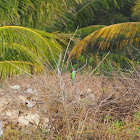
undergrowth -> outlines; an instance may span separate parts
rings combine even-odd
[[[45,82],[46,88],[42,88],[42,92],[46,93],[47,98],[46,103],[46,107],[47,117],[49,117],[49,125],[51,126],[49,129],[44,127],[44,128],[39,124],[38,126],[21,128],[17,128],[11,124],[8,125],[4,131],[4,136],[0,139],[9,140],[19,140],[24,139],[31,140],[39,140],[46,139],[51,140],[55,139],[78,140],[132,140],[136,140],[140,139],[140,91],[139,93],[140,82],[139,75],[135,74],[128,75],[122,74],[118,75],[114,75],[111,79],[104,76],[100,76],[94,77],[86,75],[82,75],[78,74],[77,75],[74,85],[72,86],[69,73],[64,74],[59,77],[52,76],[48,76],[48,81],[52,80],[52,84],[51,82],[49,87]]]

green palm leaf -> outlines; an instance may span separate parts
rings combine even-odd
[[[65,11],[75,3],[75,1],[73,0],[51,0],[0,0],[0,14],[1,12],[0,19],[0,24],[1,26],[10,25],[19,25],[29,27],[33,27],[39,29],[45,29],[45,27],[49,25],[48,23],[52,24],[54,19],[55,19],[61,15],[62,15],[64,11]]]
[[[52,41],[48,41],[41,35],[35,31],[28,28],[17,26],[6,26],[4,27],[0,27],[0,44],[2,44],[3,45],[5,43],[11,44],[10,45],[15,43],[19,44],[23,44],[21,45],[25,46],[43,60],[44,60],[45,62],[46,58],[50,60],[52,59],[52,52],[55,55],[61,51],[61,46]],[[0,52],[2,53],[2,49]],[[50,39],[50,37],[47,38]]]
[[[133,8],[133,12],[132,16],[136,17],[139,22],[140,18],[140,0],[135,0],[135,6]]]
[[[20,44],[14,43],[10,45],[7,43],[2,44],[0,45],[1,55],[0,60],[3,61],[6,59],[6,60],[11,61],[27,61],[34,64],[42,66],[43,64],[41,60],[37,57],[38,56],[26,47]]]
[[[44,72],[45,70],[45,65],[49,64],[52,69],[52,67],[50,63],[51,62],[58,58],[58,53],[62,52],[61,45],[58,44],[60,43],[64,43],[64,45],[67,41],[67,37],[60,35],[57,33],[48,33],[41,31],[37,30],[33,30],[28,28],[17,26],[3,26],[5,27],[0,27],[0,60],[1,64],[0,65],[1,69],[0,72],[1,78],[5,78],[8,77],[10,71],[10,76],[11,76],[18,73],[20,74],[24,73],[19,71],[22,69],[29,73],[37,73]],[[16,70],[17,68],[18,67],[21,69]],[[10,62],[12,63],[7,63]]]
[[[91,25],[91,23],[93,23],[94,18],[96,14],[101,12],[106,11],[114,10],[119,8],[131,0],[117,0],[119,1],[113,0],[89,0],[91,1],[85,0],[80,0],[82,1],[76,3],[78,4],[76,5],[69,10],[69,12],[66,12],[66,14],[62,16],[60,20],[56,21],[56,24],[54,25],[59,31],[59,29],[67,31],[73,31],[79,26],[80,28],[85,27],[89,25]]]
[[[75,57],[82,53],[82,51],[84,51],[86,50],[88,46],[93,47],[98,47],[100,49],[108,49],[114,47],[118,47],[120,48],[132,45],[132,44],[139,45],[140,41],[140,22],[127,22],[129,23],[124,23],[116,24],[108,26],[105,27],[92,33],[80,41],[72,50],[69,56],[69,58],[71,57]]]
[[[20,75],[27,73],[30,74],[30,73],[33,74],[43,73],[44,72],[44,68],[43,70],[42,67],[38,65],[36,65],[32,63],[20,61],[0,61],[0,79],[4,79],[9,78],[17,74]]]
[[[80,38],[83,38],[95,31],[100,29],[106,26],[104,25],[93,25],[91,26],[90,26],[78,29],[76,33],[79,34],[80,34]]]

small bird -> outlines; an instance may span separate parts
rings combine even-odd
[[[75,80],[76,75],[76,71],[74,70],[72,70],[71,76],[72,84],[72,86]]]

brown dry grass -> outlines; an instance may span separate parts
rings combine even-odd
[[[13,80],[9,81],[9,85],[12,84],[20,84],[23,89],[30,87],[38,89],[40,92],[40,96],[44,98],[45,103],[42,107],[42,114],[47,117],[49,117],[49,129],[46,127],[41,127],[41,123],[36,127],[31,127],[21,128],[16,129],[16,126],[12,127],[11,126],[5,128],[5,136],[1,139],[15,139],[19,140],[26,139],[46,139],[51,140],[55,139],[86,140],[124,140],[131,139],[135,140],[140,139],[140,79],[139,75],[129,74],[114,75],[111,79],[103,76],[93,77],[82,74],[78,74],[75,82],[72,87],[70,76],[68,72],[59,77],[56,77],[52,75],[46,76],[41,76],[36,78],[40,80],[39,81],[32,78],[16,78]]]

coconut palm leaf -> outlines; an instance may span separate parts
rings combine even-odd
[[[129,46],[133,44],[138,45],[140,44],[140,22],[127,22],[129,23],[124,23],[116,24],[108,26],[105,27],[92,33],[80,41],[72,50],[69,56],[69,58],[71,57],[75,57],[82,53],[82,51],[84,51],[86,50],[88,46],[93,47],[97,47],[100,49],[107,49],[115,47],[123,48],[124,47]]]
[[[31,7],[27,7],[26,11],[20,16],[20,19],[21,23],[19,23],[23,26],[25,26],[41,29],[45,29],[46,26],[49,26],[49,24],[52,24],[54,20],[58,17],[63,14],[63,12],[67,10],[67,7],[71,6],[73,2],[73,0],[59,0],[61,1],[55,0],[52,1],[48,0],[50,1],[42,0],[37,0],[37,1],[35,4],[32,0],[33,6]],[[34,22],[35,21],[37,22]]]
[[[37,2],[37,0],[31,2],[31,0],[11,0],[13,1],[9,0],[0,0],[0,13],[1,11],[0,21],[1,25],[5,25],[14,23],[16,24],[20,23],[19,22],[20,15],[18,14],[22,13],[23,14],[26,10],[29,7],[33,7],[34,4],[32,4]]]
[[[26,61],[37,65],[43,67],[43,63],[42,60],[39,59],[35,53],[34,53],[25,46],[24,46],[20,44],[15,43],[10,45],[11,44],[5,43],[2,45],[0,45],[1,54],[0,61],[4,61],[5,59],[9,61]]]
[[[19,61],[0,61],[0,79],[3,79],[10,78],[15,75],[17,75],[15,74],[21,75],[26,73],[31,74],[29,73],[34,74],[43,73],[44,71],[41,66],[33,64],[34,63]]]
[[[73,0],[52,0],[54,1],[48,0],[0,0],[0,14],[1,12],[0,20],[0,24],[1,26],[10,25],[19,25],[29,27],[33,27],[39,29],[45,29],[46,26],[48,26],[48,23],[52,24],[53,20],[57,18],[59,16],[76,2]],[[35,21],[37,22],[34,22]]]
[[[135,6],[133,8],[133,12],[132,16],[136,17],[139,22],[140,20],[140,0],[135,0]]]
[[[10,44],[10,45],[14,43],[21,44],[27,47],[29,47],[27,48],[33,51],[33,53],[34,53],[43,60],[47,59],[50,60],[52,59],[52,52],[54,56],[61,51],[61,47],[60,45],[53,42],[53,40],[51,41],[49,40],[50,38],[48,37],[48,41],[42,36],[40,34],[33,30],[28,28],[17,26],[6,26],[4,27],[0,27],[0,44],[2,44],[6,43]],[[2,54],[2,49],[1,52]]]
[[[58,43],[66,43],[68,38],[65,37],[58,33],[47,33],[43,31],[35,30],[30,29],[28,28],[17,26],[3,26],[5,27],[0,27],[0,55],[1,69],[0,74],[6,76],[1,76],[2,78],[8,76],[9,71],[10,69],[10,76],[17,73],[21,74],[22,73],[18,70],[14,70],[18,67],[28,72],[29,73],[39,73],[45,70],[45,66],[48,65],[53,69],[50,63],[51,62],[55,60],[53,59],[57,59],[59,53],[62,52],[61,45]],[[15,65],[10,67],[11,63],[7,63],[7,61],[10,62]],[[15,68],[12,67],[16,66],[15,67]],[[7,68],[7,73],[6,71]],[[13,70],[14,72],[11,71]]]
[[[93,25],[91,26],[90,26],[78,29],[76,33],[79,34],[80,34],[80,38],[83,38],[95,31],[100,29],[106,26],[104,25]]]
[[[56,21],[56,24],[53,25],[59,30],[60,29],[66,31],[74,31],[77,27],[78,26],[80,28],[85,27],[89,25],[93,22],[96,13],[104,12],[117,9],[119,8],[131,0],[117,0],[119,1],[113,0],[90,0],[92,1],[85,0],[81,0],[81,1],[76,4],[78,5],[76,5],[69,10],[70,11],[65,14],[66,15],[62,15],[60,20]]]
[[[56,44],[62,43],[60,44],[67,45],[68,43],[69,38],[70,40],[69,34],[61,33],[57,32],[49,33],[41,30],[31,29],[33,30],[40,34],[43,38],[48,39],[49,39],[53,42],[58,43]],[[74,39],[73,41],[75,41]]]

